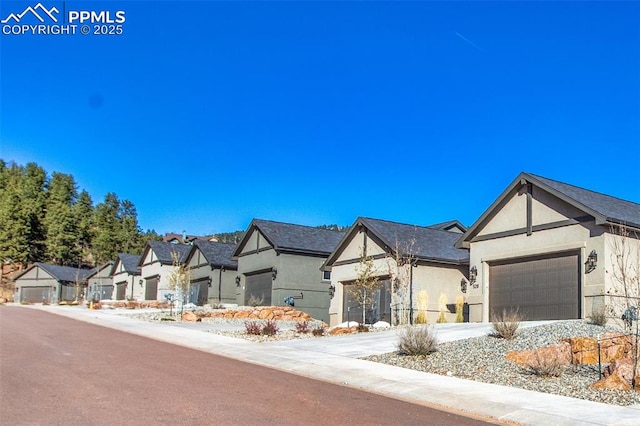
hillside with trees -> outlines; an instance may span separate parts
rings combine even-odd
[[[115,193],[108,193],[102,202],[95,205],[89,193],[79,189],[72,175],[56,172],[50,175],[34,162],[24,166],[0,160],[0,260],[4,266],[9,264],[20,270],[38,261],[67,266],[79,267],[96,266],[110,260],[114,260],[118,253],[140,253],[148,240],[161,240],[160,236],[153,231],[142,232],[138,223],[136,209],[132,202],[119,199]]]

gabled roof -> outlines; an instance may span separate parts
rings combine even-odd
[[[140,273],[138,265],[142,257],[139,255],[120,253],[118,255],[118,259],[123,266],[124,270],[130,275],[139,275]]]
[[[166,233],[163,237],[163,242],[182,243],[189,243],[196,240],[209,240],[212,236],[203,236],[191,235],[172,233]]]
[[[185,259],[185,263],[188,263],[195,252],[196,248],[200,250],[211,267],[222,267],[235,270],[237,269],[237,261],[232,259],[233,253],[236,245],[202,240],[197,240],[193,242],[193,246]]]
[[[452,220],[450,221],[444,222],[432,225],[429,225],[428,228],[450,231],[454,228],[458,228],[460,231],[464,233],[467,229],[460,221],[456,220]],[[451,231],[454,232],[456,231]]]
[[[47,264],[39,262],[36,262],[30,267],[26,269],[14,277],[13,280],[16,280],[34,268],[39,267],[50,275],[55,279],[62,282],[74,282],[78,281],[81,282],[85,281],[88,276],[95,272],[95,268],[90,269],[86,269],[63,266]]]
[[[173,262],[172,253],[176,252],[179,256],[178,261],[183,264],[191,248],[191,245],[157,241],[149,241],[146,245],[137,265],[141,267],[150,249],[154,252],[158,260],[162,264],[172,264]]]
[[[94,268],[92,273],[86,276],[87,279],[89,279],[96,275],[100,272],[106,269],[108,270],[107,275],[107,277],[111,277],[113,273],[113,268],[115,263],[114,261],[110,261],[106,263],[105,263],[98,267]]]
[[[567,203],[593,217],[598,225],[624,224],[631,227],[640,229],[640,204],[589,190],[522,171],[518,176],[467,231],[463,235],[456,244],[457,247],[468,246],[469,242],[493,215],[510,197],[524,185],[529,183],[557,197]]]
[[[461,234],[431,227],[426,227],[363,217],[359,217],[351,227],[340,243],[325,262],[325,266],[332,266],[342,251],[343,244],[347,244],[362,227],[366,228],[372,237],[386,250],[391,254],[396,254],[396,249],[400,251],[399,256],[406,256],[410,255],[420,260],[454,264],[467,264],[469,260],[468,250],[453,247]]]
[[[333,250],[344,235],[344,232],[330,230],[307,226],[265,220],[257,219],[253,219],[242,239],[238,244],[233,254],[234,257],[239,256],[243,248],[251,236],[253,230],[256,229],[262,234],[277,252],[287,252],[311,255],[317,255],[328,256]]]

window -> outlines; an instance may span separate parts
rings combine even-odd
[[[330,281],[331,279],[331,271],[323,271],[322,281]]]

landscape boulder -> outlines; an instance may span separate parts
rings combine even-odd
[[[533,350],[513,351],[506,354],[506,359],[523,367],[538,367],[542,365],[558,364],[560,366],[566,366],[570,365],[572,360],[571,345],[567,342],[562,342],[552,346],[540,348]]]
[[[187,311],[182,314],[182,321],[187,322],[196,322],[201,320],[195,313],[191,311]]]

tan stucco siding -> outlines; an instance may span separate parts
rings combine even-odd
[[[584,298],[600,293],[604,288],[603,268],[599,268],[585,275],[583,262],[587,254],[594,249],[599,252],[604,249],[604,240],[601,234],[603,229],[590,222],[534,232],[529,237],[525,233],[512,236],[471,243],[470,252],[470,267],[474,266],[478,269],[477,288],[471,287],[469,291],[470,321],[488,321],[489,316],[488,295],[490,284],[489,268],[492,262],[502,260],[522,258],[544,254],[568,252],[579,252],[581,261],[582,269],[579,274],[581,283],[580,292]],[[497,225],[494,229],[508,229],[504,223]],[[581,303],[581,311],[584,317],[585,308],[584,299]],[[506,223],[513,223],[501,215]]]
[[[467,266],[454,266],[430,264],[431,265],[419,265],[413,269],[413,300],[414,312],[417,312],[418,304],[418,298],[421,291],[426,291],[428,298],[427,318],[429,323],[435,323],[439,316],[439,300],[441,293],[446,296],[447,304],[455,304],[457,296],[461,295],[466,299],[465,295],[461,293],[460,287],[461,279],[466,278],[467,270]],[[456,318],[455,312],[450,312],[446,309],[445,314],[446,322],[455,322]]]
[[[508,200],[503,208],[498,212],[495,215],[477,234],[481,236],[526,227],[526,193],[516,193],[512,198]]]
[[[604,236],[604,249],[598,252],[598,262],[600,269],[604,270],[604,278],[605,284],[603,293],[607,295],[604,299],[604,303],[614,308],[615,317],[620,317],[626,307],[626,301],[624,297],[625,293],[630,297],[630,305],[640,306],[640,235],[633,233],[625,237],[607,232]]]
[[[577,218],[585,215],[584,213],[567,203],[563,202],[547,192],[534,188],[532,196],[532,225],[548,224],[565,220],[569,218]]]

